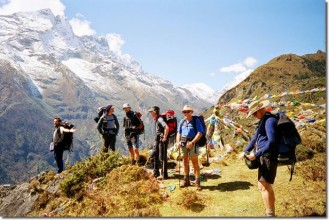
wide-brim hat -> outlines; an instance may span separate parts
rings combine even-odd
[[[186,111],[190,111],[194,112],[193,108],[191,107],[193,106],[188,105],[184,105],[183,110],[182,108],[182,112]]]
[[[127,108],[131,108],[131,106],[127,103],[125,103],[122,108],[123,109]]]
[[[262,101],[260,100],[252,102],[249,106],[249,109],[247,117],[248,118],[256,112],[261,109],[266,108],[270,104],[269,100],[264,100]]]

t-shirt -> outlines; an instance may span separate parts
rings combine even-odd
[[[155,133],[158,134],[163,134],[164,132],[164,128],[167,124],[166,123],[162,117],[158,117],[157,121],[155,123]]]
[[[183,119],[178,127],[177,132],[181,134],[181,137],[194,138],[197,134],[198,132],[203,133],[204,131],[203,127],[202,126],[201,122],[198,118],[194,119],[196,120],[196,132],[193,126],[193,117],[188,123],[186,119]]]
[[[61,126],[57,127],[55,127],[53,135],[53,142],[56,143],[61,142],[63,140],[64,128]],[[58,131],[59,128],[59,133]]]

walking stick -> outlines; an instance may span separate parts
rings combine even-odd
[[[179,178],[178,176],[179,181],[179,185],[177,186],[180,186],[180,160],[178,160],[179,172]],[[181,159],[180,156],[180,148],[179,151],[178,158],[176,159]]]

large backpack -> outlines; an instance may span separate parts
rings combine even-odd
[[[169,137],[174,137],[176,135],[177,131],[177,118],[175,116],[175,112],[172,110],[168,110],[166,111],[160,115],[166,123],[169,128],[168,138]]]
[[[94,118],[95,122],[98,123],[98,122],[101,117],[106,111],[106,107],[103,107],[99,108],[97,116]]]
[[[134,114],[135,112],[135,116],[137,116],[136,118],[138,119],[140,123],[139,126],[136,127],[135,130],[138,134],[143,134],[145,131],[144,122],[143,124],[142,118],[142,114],[139,112],[135,111]]]
[[[196,120],[198,117],[202,125],[204,132],[203,134],[202,132],[202,137],[200,138],[196,144],[200,147],[205,146],[207,142],[206,136],[207,130],[206,125],[204,119],[205,118],[201,115],[199,116],[193,116],[192,122],[193,128],[194,128],[196,132],[197,131],[196,124]]]
[[[278,159],[279,165],[291,165],[291,168],[290,181],[292,180],[292,176],[294,171],[294,166],[297,160],[295,150],[297,145],[301,143],[301,138],[296,128],[294,123],[289,117],[284,114],[277,114],[276,117],[278,120],[277,124],[278,140],[279,148],[278,153],[279,151]]]
[[[64,130],[63,134],[63,138],[61,142],[61,143],[63,150],[67,150],[71,152],[72,152],[73,146],[73,132],[65,132]],[[64,121],[62,122],[61,122],[60,126],[65,128],[66,129],[71,129],[75,126],[73,124],[69,122]],[[60,130],[58,127],[57,131],[60,136]]]

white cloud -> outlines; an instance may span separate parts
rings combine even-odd
[[[245,66],[249,68],[254,66],[257,62],[258,61],[254,58],[252,57],[248,57],[242,62],[246,65]]]
[[[223,67],[220,68],[219,71],[225,73],[240,73],[249,72],[251,67],[253,67],[257,62],[257,60],[255,58],[251,57],[247,57],[243,62],[237,63],[229,66]]]
[[[121,35],[113,33],[109,34],[106,35],[106,36],[110,50],[114,52],[116,54],[120,56],[122,55],[121,47],[125,44],[125,42],[121,37]]]
[[[36,11],[42,9],[51,9],[52,12],[55,16],[60,15],[64,15],[65,7],[66,6],[62,4],[60,0],[11,0],[5,1],[1,1],[0,13],[1,15],[5,15],[12,14],[16,12],[21,12]]]
[[[77,36],[90,35],[95,35],[96,33],[90,26],[91,22],[86,20],[85,19],[82,14],[77,14],[75,18],[71,19],[69,22],[72,27],[73,31]]]
[[[234,64],[229,66],[220,68],[220,70],[218,71],[223,72],[231,72],[240,73],[245,71],[248,69],[241,63],[237,63],[239,64]]]

